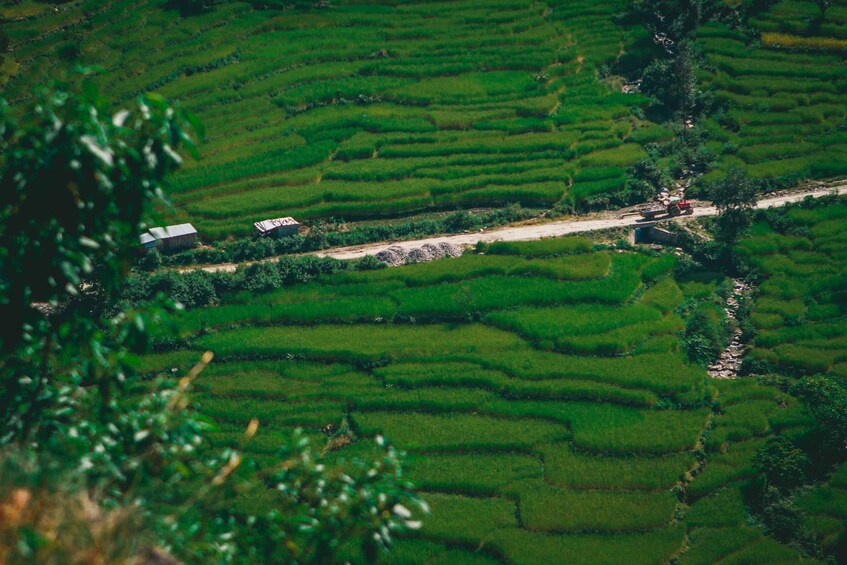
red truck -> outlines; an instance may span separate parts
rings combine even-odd
[[[667,204],[657,203],[650,205],[640,210],[642,217],[648,220],[654,220],[658,216],[665,214],[669,217],[674,217],[682,215],[693,215],[694,209],[690,201],[682,199],[671,199]]]

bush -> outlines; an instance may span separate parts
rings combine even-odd
[[[753,465],[759,472],[763,473],[769,484],[780,489],[786,489],[801,485],[806,481],[810,461],[804,452],[799,449],[789,440],[781,435],[770,439],[753,460]]]
[[[265,292],[283,287],[283,278],[281,274],[280,269],[277,265],[267,262],[261,262],[248,265],[244,272],[243,287],[247,290],[255,292]]]
[[[792,502],[778,495],[771,495],[761,509],[761,517],[769,531],[778,539],[785,542],[793,540],[802,529],[802,522],[801,517],[797,509],[793,506]]]
[[[719,356],[721,351],[720,334],[718,326],[713,317],[704,308],[697,308],[687,321],[684,339],[688,355],[692,361],[705,365],[711,363]]]
[[[364,271],[381,269],[387,267],[386,263],[380,260],[374,255],[366,255],[354,263],[354,269],[358,271]]]
[[[162,263],[162,259],[161,255],[157,249],[153,249],[146,251],[139,261],[138,265],[140,269],[149,272],[155,271],[161,267]]]
[[[447,231],[452,233],[475,229],[479,227],[481,223],[477,217],[465,211],[456,211],[444,220],[444,226]]]
[[[146,280],[142,278],[128,281],[128,289],[125,289],[124,296],[136,304],[151,299],[160,293],[174,301],[181,303],[186,308],[194,308],[214,304],[217,300],[217,293],[209,272],[197,271],[183,274],[173,271],[163,271],[149,276]]]

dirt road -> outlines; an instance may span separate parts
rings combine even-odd
[[[614,211],[601,213],[596,219],[570,219],[560,221],[494,229],[486,231],[395,242],[382,242],[358,246],[337,248],[314,252],[315,255],[340,259],[357,259],[367,255],[372,255],[392,246],[398,246],[410,250],[428,243],[437,244],[444,242],[459,246],[471,246],[480,241],[486,242],[503,241],[525,241],[630,226],[636,226],[644,222],[638,214],[618,216]],[[786,194],[760,200],[757,207],[763,209],[800,201],[808,196],[819,197],[835,192],[839,194],[847,194],[847,183]],[[218,265],[188,267],[189,270],[200,268],[212,272],[220,271],[231,272],[238,266],[232,262]],[[716,208],[704,202],[696,207],[695,216],[712,216],[717,214]],[[676,220],[691,218],[691,216],[685,216]],[[265,261],[272,261],[278,258],[270,258]]]
[[[500,228],[489,231],[436,237],[425,239],[388,243],[378,243],[359,246],[330,249],[315,253],[316,255],[344,259],[355,259],[378,252],[391,246],[399,246],[408,249],[416,248],[428,243],[436,244],[446,242],[456,245],[474,245],[479,241],[487,242],[502,241],[524,241],[629,226],[636,226],[644,222],[638,214],[624,217],[615,216],[613,211],[598,219],[578,220],[568,220],[514,227]],[[847,183],[833,187],[829,187],[763,199],[758,202],[757,208],[768,208],[802,200],[807,196],[818,197],[828,194],[835,190],[840,194],[847,193]],[[717,209],[712,206],[696,206],[695,216],[712,216],[717,214]]]

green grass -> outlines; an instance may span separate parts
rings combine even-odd
[[[844,305],[838,289],[844,286],[843,222],[847,209],[842,202],[826,207],[790,210],[787,218],[806,229],[807,233],[799,235],[777,233],[764,223],[755,227],[754,235],[739,242],[738,250],[763,275],[760,290],[751,313],[751,320],[758,331],[749,358],[763,361],[789,373],[808,374],[827,372],[847,357],[847,341],[844,328]]]
[[[527,257],[540,257],[589,252],[592,248],[593,244],[591,240],[583,237],[575,237],[551,238],[528,242],[496,242],[489,245],[486,249],[486,253],[494,255],[517,255]]]
[[[409,478],[423,490],[428,490],[476,495],[496,495],[500,489],[517,479],[542,477],[542,462],[534,456],[514,454],[493,454],[479,452],[459,455],[449,454],[430,454],[425,457],[419,457],[414,460],[409,471]]]
[[[541,452],[544,463],[544,477],[550,483],[561,488],[582,489],[632,490],[646,490],[650,491],[669,490],[679,481],[683,474],[693,466],[695,460],[688,452],[658,457],[618,457],[610,456],[598,457],[592,453],[579,453],[566,446],[552,444],[542,447]]]
[[[748,524],[742,492],[757,475],[751,461],[772,433],[802,434],[812,422],[797,399],[751,378],[710,383],[703,368],[690,364],[679,348],[685,299],[713,300],[723,277],[712,272],[673,278],[674,260],[635,253],[591,252],[583,242],[551,240],[427,264],[334,275],[263,294],[244,292],[223,295],[221,305],[188,312],[184,331],[191,347],[142,357],[141,366],[148,372],[183,371],[206,348],[215,351],[217,359],[194,384],[200,411],[219,422],[210,439],[212,448],[239,447],[261,465],[269,465],[285,430],[301,426],[321,445],[325,426],[351,426],[352,444],[330,454],[329,462],[361,452],[368,438],[382,433],[413,456],[406,476],[418,484],[434,509],[423,530],[398,548],[395,562],[415,562],[414,550],[439,562],[555,563],[565,555],[575,563],[658,562],[678,554],[679,562],[793,560],[797,554]],[[775,316],[780,324],[770,329],[759,327],[752,352],[791,369],[789,353],[808,364],[822,362],[843,372],[843,317],[837,285],[841,262],[828,245],[840,237],[836,205],[814,213],[792,213],[806,226],[786,237],[758,224],[738,248],[761,270],[759,292],[752,304],[754,316]],[[832,481],[805,490],[795,503],[804,510],[804,524],[820,534],[823,548],[835,548],[842,528],[845,483],[840,470]],[[595,279],[561,278],[552,271],[566,269],[601,270]],[[272,507],[273,497],[239,502],[237,513]],[[243,447],[243,429],[253,417],[261,421],[260,433]]]
[[[693,527],[706,527],[713,528],[717,527],[736,528],[744,525],[747,513],[741,490],[735,487],[729,487],[717,491],[713,494],[699,500],[693,504],[686,515],[686,523]]]
[[[361,413],[355,417],[356,426],[366,435],[384,434],[399,444],[416,451],[446,450],[451,451],[468,451],[481,450],[504,451],[527,449],[539,442],[564,439],[567,433],[563,425],[529,420],[511,420],[462,414],[442,415],[389,413]]]
[[[759,531],[752,528],[703,528],[695,530],[691,535],[691,546],[686,553],[681,556],[680,562],[685,564],[714,563],[719,561],[762,539],[764,535]]]
[[[642,297],[641,302],[643,304],[655,307],[664,313],[670,312],[682,304],[684,297],[682,292],[676,283],[672,278],[665,278],[660,281],[647,290]]]
[[[681,319],[674,316],[663,318],[655,310],[637,305],[616,308],[591,305],[581,305],[551,309],[525,308],[512,311],[494,313],[486,316],[485,321],[495,326],[519,333],[543,348],[554,348],[560,351],[590,355],[612,355],[630,352],[648,337],[671,333],[682,329]]]
[[[508,555],[517,555],[516,563],[531,565],[545,565],[556,562],[566,555],[569,563],[581,565],[610,565],[622,563],[630,563],[636,565],[644,565],[668,560],[679,548],[684,535],[684,529],[680,527],[668,527],[648,533],[615,535],[593,534],[559,536],[519,529],[504,529],[496,531],[494,544]]]
[[[190,162],[172,181],[177,207],[166,216],[193,221],[205,237],[216,239],[249,234],[253,220],[286,212],[308,220],[342,215],[347,219],[373,219],[454,207],[499,206],[515,203],[549,206],[561,200],[588,198],[590,181],[577,183],[571,193],[563,168],[616,168],[602,190],[620,192],[624,170],[644,154],[639,144],[669,136],[663,128],[635,117],[633,110],[648,104],[643,96],[624,96],[596,77],[596,68],[611,60],[626,43],[626,30],[610,21],[621,5],[591,2],[590,11],[577,13],[555,2],[547,12],[530,3],[483,6],[466,0],[442,9],[429,3],[341,5],[319,12],[303,3],[285,11],[273,4],[260,11],[245,3],[218,4],[204,13],[184,18],[160,2],[133,9],[117,0],[99,3],[81,2],[54,13],[32,4],[4,9],[12,50],[0,69],[8,98],[25,98],[33,86],[63,74],[63,68],[78,63],[111,69],[96,79],[108,98],[124,101],[143,91],[155,91],[196,112],[209,127],[200,162]],[[515,174],[478,175],[472,170],[482,164],[502,165],[517,162],[532,165]],[[56,55],[60,45],[79,45],[80,55],[64,63]],[[434,157],[429,163],[411,161]]]
[[[520,339],[509,333],[479,325],[454,327],[442,326],[392,326],[375,324],[366,326],[346,325],[323,325],[308,327],[249,328],[217,333],[196,340],[196,347],[216,351],[220,356],[244,355],[271,356],[283,358],[287,355],[303,355],[313,359],[353,361],[364,360],[377,360],[384,357],[400,360],[428,359],[437,356],[464,355],[488,352],[521,349],[526,347]]]
[[[748,441],[733,443],[728,446],[725,452],[719,452],[711,455],[705,467],[688,486],[687,491],[689,496],[696,499],[727,484],[752,478],[756,473],[752,466],[752,458],[764,445],[764,440],[757,439]]]
[[[432,509],[432,518],[425,523],[422,534],[444,540],[465,544],[473,548],[492,540],[497,530],[517,526],[514,503],[508,500],[493,498],[473,498],[455,495],[431,494],[426,497]]]
[[[547,532],[570,532],[581,531],[604,532],[621,532],[660,527],[670,521],[677,501],[672,492],[652,493],[574,491],[552,488],[539,481],[525,481],[509,487],[508,492],[519,496],[522,522],[529,530]]]
[[[738,125],[728,127],[713,123],[705,125],[720,141],[731,141],[739,146],[737,155],[719,155],[717,171],[724,171],[732,165],[744,167],[752,176],[779,179],[789,182],[810,178],[822,178],[843,175],[844,147],[832,142],[838,125],[845,119],[845,93],[841,87],[843,60],[837,54],[825,52],[834,45],[841,45],[846,14],[842,11],[827,14],[827,22],[813,24],[819,14],[813,1],[779,1],[752,23],[762,32],[761,45],[746,45],[744,39],[721,25],[709,24],[700,31],[697,43],[705,54],[707,65],[701,75],[701,83],[713,89],[716,98],[730,103],[734,108],[730,113]],[[803,6],[801,18],[787,6]],[[713,179],[722,173],[712,173]]]

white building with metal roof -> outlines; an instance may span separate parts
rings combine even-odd
[[[268,235],[272,234],[281,235],[293,235],[299,233],[300,224],[291,217],[285,217],[283,218],[271,219],[255,222],[254,226],[260,235]]]
[[[149,230],[149,237],[152,237],[155,241],[155,246],[164,251],[170,251],[192,247],[196,246],[198,233],[191,223],[184,223],[184,224],[162,227],[154,227]],[[146,247],[150,247],[146,244],[142,238],[142,245]],[[142,237],[147,236],[145,233]]]

